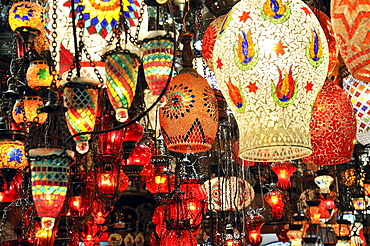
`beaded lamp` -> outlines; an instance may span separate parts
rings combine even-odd
[[[370,38],[369,33],[370,29],[369,24],[370,4],[368,1],[346,0],[333,0],[331,3],[331,18],[335,34],[336,42],[340,50],[341,55],[344,61],[353,77],[366,83],[370,83]]]
[[[224,96],[237,121],[240,133],[240,157],[245,160],[262,162],[281,161],[297,159],[307,156],[313,152],[310,142],[309,127],[313,103],[326,78],[328,67],[328,45],[323,31],[317,19],[307,5],[298,0],[289,1],[285,0],[274,1],[268,0],[242,0],[233,7],[227,15],[215,43],[213,55],[213,65],[217,81]]]
[[[350,161],[354,148],[354,140],[356,137],[356,120],[352,105],[350,100],[343,90],[337,83],[331,80],[327,80],[318,95],[315,102],[311,119],[310,126],[311,143],[314,151],[310,156],[303,158],[304,163],[311,163],[317,165],[328,165],[341,164]]]

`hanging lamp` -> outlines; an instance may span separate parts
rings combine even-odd
[[[326,78],[328,67],[328,45],[323,31],[318,21],[308,6],[299,0],[283,1],[242,0],[233,7],[227,15],[223,25],[215,43],[213,58],[214,71],[221,90],[238,123],[240,135],[240,149],[239,156],[245,160],[262,162],[281,161],[297,159],[307,156],[313,152],[310,142],[309,127],[312,105]]]
[[[272,164],[271,166],[271,170],[276,174],[278,178],[277,187],[278,187],[283,190],[287,190],[291,187],[291,183],[290,179],[293,172],[295,172],[296,168],[296,166],[290,161],[286,161],[284,162],[277,162]]]

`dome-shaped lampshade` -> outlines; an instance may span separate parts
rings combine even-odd
[[[297,159],[307,156],[312,153],[309,131],[309,126],[313,103],[326,78],[328,67],[328,45],[323,31],[317,19],[308,6],[299,0],[290,1],[286,0],[273,1],[269,0],[242,0],[231,9],[226,18],[215,43],[213,55],[213,65],[217,81],[224,96],[238,124],[240,135],[240,157],[245,160],[267,162],[276,160],[281,161]]]
[[[214,45],[216,41],[216,39],[220,31],[226,15],[222,15],[213,20],[207,28],[203,36],[202,49],[202,54],[206,63],[211,70],[213,71],[213,55]]]
[[[160,108],[159,115],[161,130],[164,140],[168,150],[181,153],[197,153],[206,151],[210,149],[215,138],[218,128],[218,122],[217,101],[214,92],[205,79],[201,76],[192,68],[181,69],[180,74],[173,78],[166,93],[166,104]]]
[[[316,165],[331,165],[344,163],[350,161],[354,148],[354,140],[356,136],[356,120],[353,108],[350,100],[343,90],[333,81],[327,80],[319,93],[315,102],[310,125],[311,142],[313,147],[314,152],[309,156],[302,159],[305,163],[312,163]]]
[[[343,79],[343,87],[345,91],[349,96],[353,107],[355,112],[356,122],[357,129],[356,138],[358,142],[365,146],[370,143],[370,120],[369,115],[370,111],[370,107],[368,103],[370,99],[370,86],[364,82],[356,79],[351,75],[347,76],[349,77]]]
[[[363,81],[366,83],[370,83],[370,39],[369,35],[370,27],[368,23],[370,19],[369,14],[370,3],[368,1],[346,0],[333,0],[331,3],[331,18],[336,39],[341,55],[350,72],[355,78]]]

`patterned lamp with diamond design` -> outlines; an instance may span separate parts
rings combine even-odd
[[[167,148],[171,151],[182,153],[197,153],[206,151],[210,149],[216,135],[218,127],[218,114],[216,106],[216,99],[213,90],[205,79],[201,76],[192,68],[185,68],[180,71],[180,74],[173,78],[165,95],[167,103],[160,109],[159,116],[162,134]]]
[[[66,195],[68,186],[69,172],[69,167],[73,160],[74,152],[70,151],[64,151],[61,149],[40,148],[38,149],[33,149],[29,150],[29,159],[31,163],[31,170],[32,174],[31,178],[32,184],[32,194],[35,206],[39,216],[42,217],[43,223],[42,224],[43,228],[52,229],[55,219],[62,209]]]

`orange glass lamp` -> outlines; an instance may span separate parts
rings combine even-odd
[[[319,205],[320,203],[320,201],[307,201],[308,208],[307,209],[307,214],[310,220],[310,223],[314,225],[320,224],[320,220],[321,214]]]
[[[168,193],[174,189],[175,185],[175,175],[173,171],[169,167],[174,157],[170,156],[163,155],[161,156],[153,156],[150,163],[154,164],[154,168],[152,173],[146,177],[146,186],[149,192],[153,194],[159,194],[157,195]]]
[[[53,79],[49,71],[49,66],[45,60],[36,60],[31,62],[29,68],[28,68],[26,73],[27,85],[32,88],[34,89],[38,89],[45,88],[49,87]]]
[[[248,212],[247,210],[246,224],[246,228],[248,235],[248,243],[253,246],[257,246],[261,244],[262,240],[261,231],[262,228],[265,223],[265,220],[258,210],[249,210]]]
[[[369,19],[368,12],[370,4],[366,1],[363,2],[354,0],[347,0],[345,1],[335,0],[331,2],[331,20],[335,34],[336,42],[344,62],[353,76],[357,79],[364,81],[366,83],[370,83],[370,48],[368,44],[369,38],[368,34],[370,29],[368,23]]]
[[[174,55],[175,45],[175,41],[172,34],[165,31],[156,30],[158,31],[150,31],[145,33],[145,35],[140,37],[142,45],[142,59],[144,70],[145,77],[148,84],[150,90],[153,95],[159,95],[163,90],[170,76]]]
[[[24,126],[26,127],[32,124],[42,124],[46,121],[48,114],[46,113],[40,112],[40,108],[44,106],[44,104],[42,100],[39,96],[33,96],[31,97],[27,97],[17,100],[13,107],[12,115],[14,120],[19,124]]]
[[[72,135],[82,132],[89,132],[93,131],[95,123],[97,110],[98,91],[98,87],[99,81],[91,79],[79,78],[75,78],[70,82],[68,82],[62,85],[64,93],[64,105],[67,109],[65,114],[68,128]],[[91,136],[89,135],[79,135],[74,138],[76,145],[76,149],[80,154],[84,154],[89,150],[89,146],[88,141]]]
[[[73,160],[74,152],[70,151],[64,151],[60,149],[41,148],[37,149],[30,149],[28,158],[31,164],[32,195],[38,216],[42,217],[42,228],[49,234],[53,228],[55,219],[59,214],[62,209],[66,195],[68,187],[69,171],[69,167]]]
[[[31,43],[37,35],[41,34],[41,29],[45,28],[45,23],[43,19],[44,10],[42,6],[35,2],[21,1],[13,4],[9,11],[8,19],[11,29],[15,32],[20,35],[25,43]]]
[[[290,188],[291,187],[291,183],[290,179],[293,172],[295,172],[296,168],[296,167],[293,163],[289,161],[284,161],[286,162],[277,162],[272,164],[271,169],[273,171],[274,171],[278,178],[277,187],[283,190],[286,190]]]
[[[95,172],[95,177],[96,183],[95,185],[97,193],[100,199],[104,199],[102,200],[109,199],[114,199],[118,198],[118,194],[120,175],[120,167],[119,163],[107,162],[100,162],[95,164],[94,168]]]
[[[139,58],[140,52],[137,47],[137,52],[130,52],[129,50],[125,50],[120,52],[115,51],[111,52],[105,54],[105,64],[107,80],[106,81],[107,91],[108,97],[113,107],[116,112],[116,119],[120,122],[125,122],[129,118],[128,113],[128,108],[130,108],[131,104],[136,92],[136,88],[139,65],[140,65],[140,60]]]
[[[271,185],[271,188],[264,196],[265,201],[270,205],[271,209],[271,216],[272,220],[277,221],[279,221],[283,219],[284,213],[284,206],[287,198],[287,194],[286,192],[279,189],[273,185]]]
[[[330,185],[333,183],[334,179],[334,178],[330,176],[328,171],[324,170],[320,170],[318,171],[317,172],[317,177],[315,177],[314,181],[320,189],[320,193],[323,194],[329,194],[330,192]]]
[[[333,229],[335,233],[338,237],[342,237],[349,236],[351,232],[351,227],[350,229],[351,223],[351,222],[347,220],[341,219],[336,221],[336,224],[333,225]]]
[[[289,232],[288,230],[287,235],[291,243],[291,246],[301,246],[302,244],[302,240],[304,232],[303,233],[302,225],[296,224],[291,224],[289,227]]]
[[[313,104],[319,91],[324,83],[327,74],[329,61],[327,40],[319,22],[307,5],[299,0],[288,1],[252,0],[240,0],[230,11],[227,15],[214,45],[213,60],[213,66],[217,81],[224,96],[239,126],[240,138],[239,157],[248,161],[265,162],[284,161],[297,159],[310,155],[312,151],[309,128]]]

